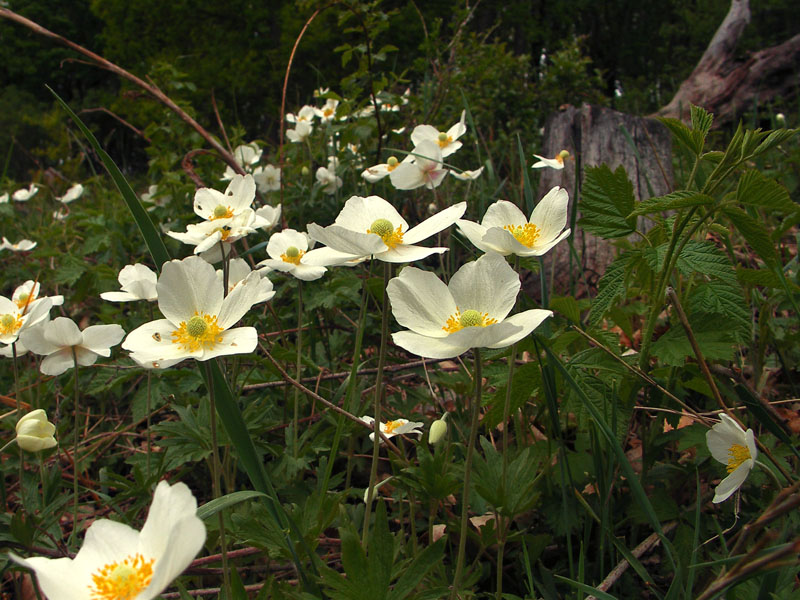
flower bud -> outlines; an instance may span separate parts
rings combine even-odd
[[[778,125],[782,127],[786,125],[786,119],[784,114],[782,113],[777,113],[775,116],[775,120]]]
[[[301,168],[301,172],[302,176],[306,177],[309,176],[310,172],[310,170],[307,166],[304,166]]]
[[[433,422],[430,428],[428,440],[429,444],[437,444],[444,438],[447,432],[446,414],[442,418]]]
[[[55,426],[47,420],[47,415],[43,409],[38,409],[30,412],[23,416],[16,424],[16,431],[17,435],[16,440],[20,448],[28,452],[36,452],[54,447],[57,443],[54,436]]]

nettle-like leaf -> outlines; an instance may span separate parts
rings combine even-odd
[[[689,276],[695,272],[735,284],[736,278],[735,270],[728,256],[712,242],[706,241],[690,241],[685,245],[678,258],[676,265],[680,273]]]
[[[701,134],[704,140],[710,130],[713,120],[713,115],[701,107],[692,104],[690,109],[691,115],[691,120],[693,132]]]
[[[627,288],[626,281],[633,261],[637,253],[630,252],[620,256],[608,266],[605,273],[598,283],[598,294],[593,300],[589,316],[589,323],[593,326],[597,325],[611,308],[620,300],[624,300]]]
[[[739,180],[736,191],[736,199],[739,204],[761,207],[781,212],[785,214],[789,214],[800,210],[800,206],[792,201],[786,188],[781,185],[774,180],[765,176],[757,170],[751,170],[744,173]]]
[[[700,285],[694,289],[689,299],[687,310],[697,320],[702,319],[706,315],[718,316],[727,320],[728,328],[736,341],[743,342],[750,338],[752,331],[752,318],[739,286],[725,281],[715,280]]]
[[[699,313],[689,317],[689,322],[700,349],[705,359],[726,361],[733,359],[736,340],[727,318],[710,318],[706,315]],[[694,352],[688,337],[680,323],[673,323],[672,327],[652,344],[652,355],[658,358],[662,364],[669,366],[683,366],[687,357],[695,357]]]
[[[627,236],[635,231],[636,218],[629,216],[634,208],[633,186],[621,165],[613,173],[607,165],[587,168],[580,208],[582,216],[578,223],[582,228],[603,238],[617,238]]]
[[[659,120],[672,134],[676,141],[694,155],[699,155],[702,151],[704,143],[704,137],[701,132],[693,131],[680,120],[672,118],[660,118]]]
[[[748,284],[777,289],[784,289],[780,277],[774,271],[767,269],[752,269],[739,266],[736,270],[738,281],[743,284]]]
[[[723,208],[723,212],[733,224],[736,229],[759,256],[768,266],[775,266],[778,262],[775,246],[767,230],[763,224],[749,215],[741,209],[729,206]]]
[[[638,203],[633,211],[627,216],[632,217],[696,206],[709,205],[713,204],[715,200],[709,196],[697,192],[687,191],[679,191],[662,196],[648,198]]]

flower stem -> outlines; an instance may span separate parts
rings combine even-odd
[[[70,538],[70,544],[73,548],[76,547],[78,527],[78,480],[79,476],[78,447],[80,421],[79,412],[80,399],[79,394],[79,379],[77,355],[74,347],[71,348],[74,365],[74,413],[75,417],[73,447],[73,526]]]
[[[301,382],[302,362],[302,343],[303,321],[303,315],[302,280],[297,279],[297,325],[296,348],[296,380]],[[292,442],[293,456],[296,460],[298,456],[298,438],[299,416],[299,397],[300,393],[299,389],[295,388],[294,393],[293,419],[292,434]]]
[[[380,447],[381,401],[383,389],[383,373],[388,336],[388,322],[389,304],[387,288],[391,273],[391,263],[384,262],[384,274],[382,307],[381,338],[375,388],[374,405],[374,421],[373,452],[369,484],[362,534],[362,546],[366,550],[372,499],[374,494],[374,489],[376,481]]]
[[[473,347],[475,392],[472,405],[472,412],[468,445],[466,451],[464,482],[462,497],[462,505],[459,544],[454,577],[449,600],[456,600],[460,588],[464,562],[466,545],[471,469],[474,447],[477,437],[478,423],[482,399],[482,375],[480,349]]]

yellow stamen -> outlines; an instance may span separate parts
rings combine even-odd
[[[214,220],[222,218],[230,218],[234,216],[231,207],[222,205],[217,205],[214,209],[210,220]]]
[[[540,234],[538,227],[534,224],[530,223],[519,226],[513,225],[508,225],[504,226],[504,229],[508,230],[519,242],[529,248],[532,248],[535,244]]]
[[[173,343],[178,344],[185,350],[194,352],[200,349],[211,349],[218,343],[222,342],[222,336],[220,335],[223,330],[217,323],[217,319],[216,315],[200,314],[197,311],[188,321],[182,321],[177,330],[173,331],[171,335]]]
[[[293,246],[291,246],[286,249],[286,252],[280,255],[282,261],[296,265],[299,265],[303,255],[306,253]]]
[[[729,448],[728,453],[729,457],[727,465],[727,472],[731,473],[737,469],[742,463],[751,458],[751,453],[747,447],[738,444],[734,444]]]
[[[19,330],[22,324],[22,318],[17,315],[8,313],[0,316],[0,334],[5,335],[12,334]]]
[[[384,433],[388,434],[393,433],[395,429],[403,425],[405,423],[400,420],[394,420],[386,422],[385,429]]]
[[[92,575],[92,583],[89,587],[91,600],[131,600],[149,585],[152,578],[154,559],[145,560],[143,556],[137,553],[118,562],[113,562],[105,565]]]
[[[448,333],[453,333],[467,327],[485,327],[489,325],[497,323],[497,319],[487,317],[489,312],[480,313],[479,311],[471,309],[461,313],[458,308],[456,312],[447,319],[446,324],[442,329]]]
[[[437,139],[438,145],[439,143],[440,148],[444,148],[449,145],[453,141],[451,137],[445,132],[439,132]]]
[[[35,300],[35,297],[31,298],[30,294],[26,293],[21,293],[15,303],[20,309],[24,308],[28,304],[34,300]]]
[[[393,229],[392,223],[387,219],[380,218],[374,221],[366,232],[375,234],[381,237],[384,243],[390,248],[394,249],[397,245],[402,244],[403,238],[403,234],[400,227]]]
[[[387,171],[391,172],[392,171],[396,168],[399,163],[398,159],[394,156],[390,156],[387,160]]]

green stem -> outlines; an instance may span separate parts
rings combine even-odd
[[[15,386],[15,395],[17,420],[22,419],[21,402],[21,389],[19,381],[16,346],[16,341],[11,344],[12,348],[12,361]],[[23,476],[24,470],[24,453],[20,450],[19,467],[19,475],[20,489],[22,489]]]
[[[762,468],[772,480],[779,492],[783,487],[777,476],[774,471],[765,464],[760,461],[754,460],[755,464]],[[787,479],[788,483],[792,480]]]
[[[388,336],[388,324],[389,304],[387,288],[391,273],[391,263],[384,262],[381,334],[381,338],[375,388],[374,403],[374,421],[373,452],[367,500],[365,510],[362,534],[362,545],[366,551],[372,500],[374,493],[374,488],[377,478],[377,471],[380,447],[381,401],[383,389],[383,374]]]
[[[74,411],[75,419],[74,428],[73,451],[73,527],[70,539],[70,544],[73,548],[76,547],[78,527],[78,484],[79,472],[78,451],[79,429],[80,425],[79,410],[80,401],[79,390],[79,379],[77,355],[74,347],[71,348],[74,365]]]
[[[302,362],[303,305],[302,290],[302,280],[297,279],[297,324],[296,347],[296,380],[301,382]],[[296,460],[298,456],[298,438],[299,416],[299,398],[300,392],[298,388],[294,388],[294,395],[293,418],[292,440],[293,456]]]
[[[473,351],[474,359],[474,370],[475,392],[472,407],[472,413],[465,465],[464,486],[462,496],[462,505],[459,544],[454,577],[450,596],[450,600],[456,600],[460,588],[464,563],[466,544],[470,486],[472,460],[476,441],[481,404],[482,382],[482,375],[480,350],[474,347]]]

